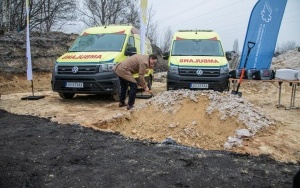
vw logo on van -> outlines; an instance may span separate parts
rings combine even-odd
[[[78,70],[79,70],[77,66],[73,66],[75,67],[72,67],[72,73],[74,73],[74,74],[78,72]]]
[[[200,69],[199,68],[196,72],[197,75],[199,76],[203,75],[203,71]]]

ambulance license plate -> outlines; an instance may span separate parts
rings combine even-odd
[[[83,82],[66,82],[66,85],[65,86],[69,88],[83,88]]]
[[[208,88],[209,85],[207,84],[193,83],[191,83],[190,86],[190,88],[199,88],[203,89]]]

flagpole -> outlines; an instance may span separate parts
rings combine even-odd
[[[141,40],[140,44],[141,54],[145,54],[145,34],[146,30],[147,14],[147,0],[141,0],[140,3],[140,22]]]
[[[31,84],[32,88],[31,86],[32,90],[32,96],[34,96],[34,89],[33,84],[33,80],[31,80]]]
[[[29,12],[29,3],[28,1],[30,0],[26,0],[26,13],[27,17],[26,32],[26,51],[27,67],[27,80],[32,80],[32,66],[31,57],[30,40],[30,32],[29,25],[30,27]]]
[[[32,96],[24,97],[20,99],[23,100],[36,100],[46,97],[44,96],[34,96],[34,92],[32,70],[31,54],[30,43],[30,31],[29,27],[30,23],[29,16],[29,0],[26,0],[26,13],[27,17],[26,32],[26,51],[27,69],[27,80],[30,80],[31,82]]]

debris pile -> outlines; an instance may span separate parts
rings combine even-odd
[[[185,102],[182,101],[186,99],[195,103],[203,103],[206,97],[210,103],[205,110],[207,115],[211,115],[217,111],[221,116],[212,118],[218,118],[223,121],[232,117],[245,126],[245,128],[236,130],[235,135],[229,136],[227,140],[224,144],[224,149],[230,149],[235,146],[242,146],[242,139],[245,137],[251,137],[255,134],[262,129],[275,124],[273,120],[264,114],[252,104],[244,99],[235,95],[233,95],[228,92],[223,93],[212,91],[204,91],[182,90],[176,90],[174,91],[168,91],[162,92],[158,94],[153,98],[142,103],[136,106],[132,112],[133,113],[137,112],[141,110],[146,109],[150,106],[155,109],[156,113],[171,114],[175,116],[179,114],[179,110],[184,103]],[[170,123],[170,127],[177,127],[175,123]],[[197,126],[197,122],[193,121],[193,125]]]

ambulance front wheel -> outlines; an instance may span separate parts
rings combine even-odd
[[[66,99],[72,99],[74,97],[75,93],[58,93],[61,98]]]

